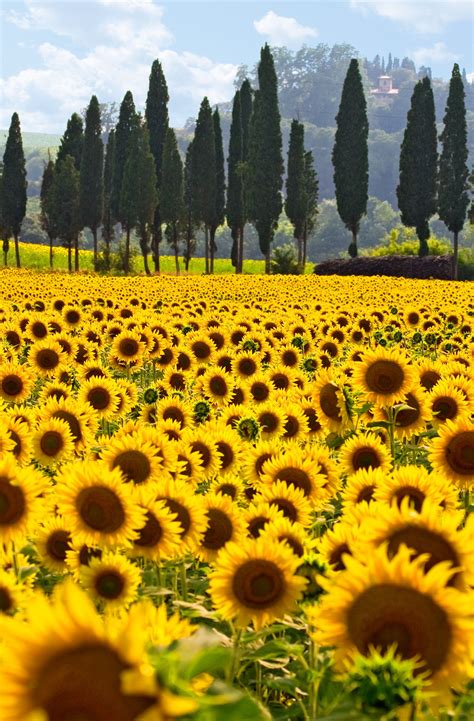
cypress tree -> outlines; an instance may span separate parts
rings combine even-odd
[[[193,214],[197,222],[204,225],[205,235],[205,253],[206,273],[210,273],[209,254],[209,232],[211,225],[215,222],[216,204],[216,184],[217,180],[216,165],[216,154],[213,116],[207,97],[205,97],[201,104],[195,130],[192,155],[193,165],[192,169],[193,189],[192,197],[193,205]]]
[[[184,168],[184,235],[185,243],[184,260],[186,273],[188,272],[190,260],[196,249],[194,208],[193,193],[194,184],[193,173],[193,140],[188,145],[186,153]]]
[[[210,273],[214,273],[214,255],[217,248],[215,241],[216,232],[218,227],[224,223],[225,217],[225,196],[226,188],[225,179],[224,156],[223,143],[219,112],[217,107],[213,114],[213,125],[215,145],[216,181],[215,204],[215,213],[210,228]]]
[[[440,157],[439,174],[438,215],[453,234],[453,278],[458,279],[458,235],[464,225],[469,200],[467,189],[468,170],[467,161],[468,155],[466,114],[464,86],[458,64],[454,64],[449,87],[449,91],[444,119],[444,128],[439,138],[443,146]]]
[[[163,222],[167,223],[166,234],[169,243],[174,250],[176,273],[180,273],[178,256],[181,234],[185,217],[183,178],[183,165],[178,148],[174,129],[168,128],[163,152],[162,173],[161,214]]]
[[[73,113],[67,124],[66,130],[61,139],[59,148],[57,153],[56,160],[57,164],[61,163],[67,155],[73,157],[76,170],[80,171],[83,148],[84,137],[83,132],[83,122],[81,118],[77,113]]]
[[[277,81],[272,53],[267,43],[261,50],[258,72],[259,89],[255,95],[249,132],[247,171],[246,183],[248,187],[246,194],[248,205],[249,217],[255,225],[258,234],[260,249],[265,258],[266,273],[270,273],[270,248],[282,208],[282,200],[281,195],[283,170],[281,120],[278,104]]]
[[[103,174],[104,152],[102,137],[101,119],[99,103],[97,97],[93,95],[86,112],[84,140],[81,163],[80,184],[80,201],[81,223],[84,227],[89,227],[93,236],[93,257],[94,269],[97,270],[97,231],[102,222],[103,210]]]
[[[51,270],[53,267],[53,242],[56,235],[56,231],[54,219],[54,212],[53,193],[54,181],[55,165],[50,157],[48,163],[44,165],[40,195],[40,220],[41,226],[48,236],[50,247],[49,258]]]
[[[111,245],[114,239],[114,229],[115,221],[112,209],[112,201],[111,197],[115,148],[115,130],[113,129],[109,132],[104,165],[103,191],[104,195],[103,214],[102,237],[104,241],[104,261],[106,270],[110,270],[110,257]]]
[[[27,197],[27,184],[25,162],[19,117],[15,111],[12,117],[3,158],[2,191],[1,201],[2,213],[2,221],[8,232],[13,234],[15,246],[16,267],[20,268],[19,237],[22,223],[26,213]]]
[[[2,199],[3,173],[3,162],[0,161],[0,238],[2,241],[2,248],[4,255],[4,265],[6,266],[8,261],[9,241],[9,231],[4,222],[3,216]]]
[[[352,240],[348,250],[351,257],[357,257],[357,236],[361,219],[366,213],[368,197],[368,126],[366,102],[357,59],[352,59],[347,72],[343,86],[339,109],[336,119],[337,126],[332,157],[336,198],[338,212],[347,229],[352,232]]]
[[[121,187],[119,207],[119,215],[120,221],[126,233],[124,260],[124,265],[123,269],[126,275],[130,272],[130,244],[131,232],[138,221],[138,205],[137,188],[139,184],[140,164],[140,128],[137,123],[132,129],[131,135],[128,145],[128,151],[123,173]],[[118,146],[116,144],[116,154]]]
[[[74,158],[67,154],[60,164],[56,165],[52,191],[55,223],[57,234],[63,245],[68,251],[68,271],[72,272],[72,262],[71,255],[72,249],[75,245],[81,225],[79,188],[80,180],[79,172],[76,168]]]
[[[133,132],[137,125],[137,118],[132,93],[127,91],[122,102],[120,107],[119,118],[115,132],[115,140],[114,163],[112,179],[112,214],[117,221],[123,224],[120,211],[122,184],[125,166],[128,156]]]
[[[307,238],[313,231],[316,223],[316,219],[318,212],[318,200],[319,184],[316,171],[314,165],[314,159],[311,151],[305,151],[304,178],[304,185],[305,191],[304,195],[305,203],[305,223],[303,237],[302,262],[303,273],[306,265],[307,247]]]
[[[148,129],[146,123],[138,129],[138,153],[137,164],[138,168],[135,183],[136,221],[144,263],[145,273],[149,275],[148,257],[151,233],[154,220],[157,201],[157,190],[155,160],[150,148]]]
[[[248,159],[250,123],[253,108],[252,89],[249,80],[245,79],[242,84],[240,90],[241,119],[242,131],[242,158],[244,162]]]
[[[305,161],[304,138],[304,125],[294,118],[291,125],[288,155],[288,165],[287,170],[285,211],[294,229],[294,237],[297,243],[297,251],[298,265],[300,269],[302,264],[303,246],[303,239],[305,223],[306,204],[305,201]]]
[[[240,231],[244,221],[244,215],[242,177],[239,167],[243,160],[242,131],[242,125],[240,95],[240,91],[238,89],[234,96],[232,108],[232,117],[230,129],[228,164],[228,179],[226,213],[227,213],[227,222],[230,228],[232,240],[231,261],[237,272],[239,272],[239,263],[238,256]]]
[[[437,137],[434,102],[430,79],[426,76],[415,85],[407,118],[407,123],[401,147],[399,184],[397,190],[398,206],[400,210],[402,223],[408,227],[415,227],[420,242],[419,255],[424,257],[428,252],[427,241],[430,235],[429,218],[437,211]]]
[[[469,223],[474,226],[474,164],[471,169],[471,173],[468,179],[471,197],[471,203],[469,207],[468,214]]]
[[[149,88],[146,102],[145,115],[149,134],[151,151],[155,161],[155,168],[159,201],[162,184],[162,163],[164,143],[169,125],[168,105],[169,97],[167,85],[160,61],[154,60],[149,80]],[[161,224],[160,203],[158,202],[156,207],[152,232],[152,252],[155,270],[158,273],[160,269],[159,246],[162,239]]]

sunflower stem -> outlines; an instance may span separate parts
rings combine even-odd
[[[184,560],[182,560],[180,566],[181,591],[182,600],[187,602],[188,598],[187,589],[187,575],[186,564]]]
[[[313,721],[317,718],[318,712],[318,702],[320,679],[315,673],[317,669],[317,647],[312,637],[310,639],[310,646],[309,650],[310,660],[309,666],[312,674],[309,691],[309,717],[311,721]]]
[[[242,634],[242,629],[235,629],[233,635],[233,644],[231,661],[228,667],[226,679],[229,684],[232,684],[235,678],[237,667],[239,662],[240,654],[240,642]]]
[[[394,433],[395,417],[394,412],[392,407],[389,407],[387,412],[388,424],[388,428],[390,444],[390,448],[391,452],[393,467],[395,468],[396,465],[395,460],[395,444]]]

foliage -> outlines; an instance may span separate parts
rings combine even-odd
[[[395,228],[383,238],[383,244],[374,248],[367,252],[367,255],[374,256],[399,255],[410,255],[414,256],[418,254],[419,246],[415,230],[411,228],[404,228],[399,226]],[[431,235],[427,242],[428,251],[427,255],[444,255],[450,253],[452,250],[449,240]]]
[[[214,125],[211,108],[207,97],[205,97],[201,104],[194,135],[192,155],[192,191],[193,214],[198,222],[209,228],[215,220],[216,204],[216,159]]]
[[[121,104],[120,108],[119,119],[115,131],[114,165],[112,175],[112,186],[111,195],[112,213],[113,217],[122,222],[123,219],[120,212],[121,199],[123,178],[125,170],[125,166],[128,158],[133,132],[136,127],[138,122],[133,97],[131,92],[127,91]]]
[[[82,226],[90,228],[93,234],[94,242],[94,253],[97,258],[97,230],[103,219],[103,180],[104,150],[102,138],[102,129],[99,103],[97,98],[94,94],[86,111],[85,129],[80,174],[80,213]]]
[[[13,234],[15,241],[16,266],[20,268],[20,259],[18,247],[18,238],[23,220],[26,212],[27,198],[27,185],[24,154],[19,117],[17,113],[13,113],[3,159],[2,179],[0,200],[2,223],[4,229]],[[8,250],[4,244],[4,249]]]
[[[178,255],[184,222],[185,213],[183,179],[183,164],[178,150],[175,133],[170,127],[167,132],[163,151],[161,203],[160,204],[162,220],[167,224],[167,238],[175,253],[177,273],[179,270]]]
[[[84,138],[83,129],[83,123],[81,118],[77,113],[73,113],[67,123],[66,131],[61,139],[57,154],[56,161],[59,165],[68,155],[73,157],[76,170],[80,172]]]
[[[296,275],[302,272],[295,253],[295,249],[293,244],[286,244],[273,249],[271,260],[271,270],[272,274],[290,275]]]

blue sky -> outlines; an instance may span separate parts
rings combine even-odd
[[[162,61],[171,95],[170,110],[172,124],[180,127],[189,116],[196,116],[202,96],[207,95],[213,104],[232,98],[234,77],[238,64],[254,65],[262,44],[285,45],[296,50],[303,44],[350,42],[363,56],[371,57],[391,51],[394,56],[411,56],[417,64],[431,65],[435,76],[449,78],[453,62],[458,62],[474,80],[474,28],[473,5],[470,0],[331,0],[257,2],[250,0],[217,0],[213,2],[198,0],[169,0],[165,2],[150,0],[44,0],[3,0],[1,15],[0,127],[7,128],[13,111],[19,112],[23,130],[34,132],[62,132],[71,113],[85,106],[94,92],[101,101],[121,100],[126,90],[131,89],[138,107],[144,105],[151,63],[156,56]]]

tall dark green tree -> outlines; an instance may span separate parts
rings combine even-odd
[[[192,171],[193,187],[192,199],[193,203],[193,214],[196,221],[204,227],[205,237],[205,255],[206,273],[210,272],[209,234],[211,226],[215,221],[216,207],[216,193],[217,181],[215,140],[213,114],[206,96],[201,104],[194,134],[192,155],[193,165]]]
[[[77,239],[81,227],[80,210],[80,175],[75,166],[74,158],[70,155],[66,155],[60,164],[56,165],[53,184],[53,197],[54,213],[57,235],[68,252],[68,271],[72,272],[72,249],[76,249],[75,264],[75,269],[78,270]]]
[[[55,224],[53,194],[55,167],[54,161],[49,157],[48,163],[45,163],[42,178],[40,197],[40,220],[41,226],[48,236],[50,249],[49,256],[50,268],[53,269],[53,244],[57,234]]]
[[[226,212],[227,216],[227,222],[230,228],[232,240],[231,261],[237,272],[239,272],[239,264],[240,234],[244,221],[244,213],[242,175],[240,168],[243,158],[241,105],[240,100],[240,92],[238,89],[234,96],[232,108],[232,117],[230,129],[228,164],[228,178]]]
[[[162,239],[161,219],[159,198],[162,185],[162,173],[163,151],[166,136],[169,125],[168,103],[169,97],[167,85],[161,64],[159,60],[155,60],[152,65],[145,111],[145,116],[148,128],[151,150],[155,160],[155,169],[157,181],[158,199],[153,225],[151,246],[155,271],[159,273],[160,267],[159,245]]]
[[[103,175],[104,153],[102,134],[100,108],[97,97],[93,95],[86,112],[85,130],[80,173],[80,202],[81,222],[84,227],[89,227],[93,236],[93,257],[94,269],[97,269],[97,231],[102,222],[103,210]]]
[[[303,234],[302,255],[302,266],[304,271],[306,263],[307,253],[307,239],[313,232],[315,227],[318,210],[318,205],[319,183],[317,173],[314,164],[314,159],[312,151],[305,151],[304,179],[305,195],[305,222]]]
[[[185,224],[185,211],[183,177],[183,164],[179,152],[175,132],[170,127],[167,132],[163,153],[161,203],[160,202],[162,220],[167,224],[166,231],[166,236],[174,252],[176,273],[180,272],[178,255],[182,234]]]
[[[421,257],[429,254],[427,241],[430,236],[429,219],[437,211],[437,135],[434,102],[430,79],[426,76],[415,85],[411,100],[411,106],[407,116],[407,123],[400,151],[400,172],[397,190],[398,206],[400,210],[402,223],[408,227],[414,227],[420,242],[419,253]]]
[[[352,241],[348,249],[351,257],[357,256],[357,236],[362,215],[366,215],[368,195],[368,128],[367,109],[362,80],[357,59],[352,59],[344,81],[339,109],[336,119],[337,128],[332,156],[335,190],[338,213],[346,228],[352,232]]]
[[[119,119],[115,131],[115,140],[114,163],[112,178],[112,211],[113,215],[118,222],[125,224],[120,212],[122,185],[125,167],[130,149],[133,131],[137,126],[137,116],[133,97],[131,92],[127,91],[120,106]]]
[[[184,242],[185,244],[183,256],[186,272],[188,272],[190,261],[196,249],[196,242],[195,235],[196,223],[194,215],[194,203],[193,199],[194,189],[193,166],[193,147],[194,141],[190,141],[186,153],[184,168]]]
[[[214,273],[214,258],[217,247],[215,241],[216,230],[225,222],[225,199],[226,187],[225,178],[224,155],[222,134],[219,111],[216,108],[213,114],[213,123],[215,146],[216,180],[215,205],[215,210],[213,220],[210,226],[210,273]]]
[[[439,217],[453,234],[453,276],[456,280],[458,276],[458,236],[464,225],[467,209],[469,202],[467,181],[469,172],[467,164],[468,155],[466,114],[464,85],[458,64],[454,64],[449,87],[449,91],[444,119],[444,128],[439,138],[442,144],[439,167],[438,210]]]
[[[294,237],[297,243],[297,256],[299,269],[302,263],[302,251],[304,231],[306,217],[305,186],[305,160],[304,137],[304,125],[294,118],[291,125],[288,154],[285,210],[286,214],[293,226],[294,232]]]
[[[259,89],[255,95],[250,125],[247,170],[245,181],[247,186],[246,195],[248,206],[249,217],[255,225],[259,239],[260,250],[265,257],[266,274],[270,272],[270,250],[274,235],[282,208],[282,199],[281,195],[283,170],[282,145],[277,89],[277,81],[272,53],[267,43],[261,50],[258,72]]]
[[[111,129],[108,135],[104,166],[103,191],[104,196],[103,208],[102,238],[104,242],[103,251],[105,269],[110,271],[110,260],[111,246],[113,242],[115,234],[114,228],[115,224],[115,220],[112,208],[112,190],[115,147],[115,130]]]
[[[244,162],[248,159],[249,143],[250,123],[253,106],[253,91],[249,80],[245,79],[242,83],[240,90],[241,120],[242,130],[242,158]]]
[[[27,197],[27,184],[25,162],[19,117],[17,113],[13,113],[3,157],[3,168],[1,196],[2,220],[3,224],[14,237],[16,265],[21,268],[19,249],[19,236],[22,223],[26,213]]]
[[[83,122],[81,118],[77,113],[73,113],[68,121],[64,135],[62,136],[56,158],[56,164],[61,163],[67,155],[73,157],[76,170],[80,171],[84,139],[83,128]]]

